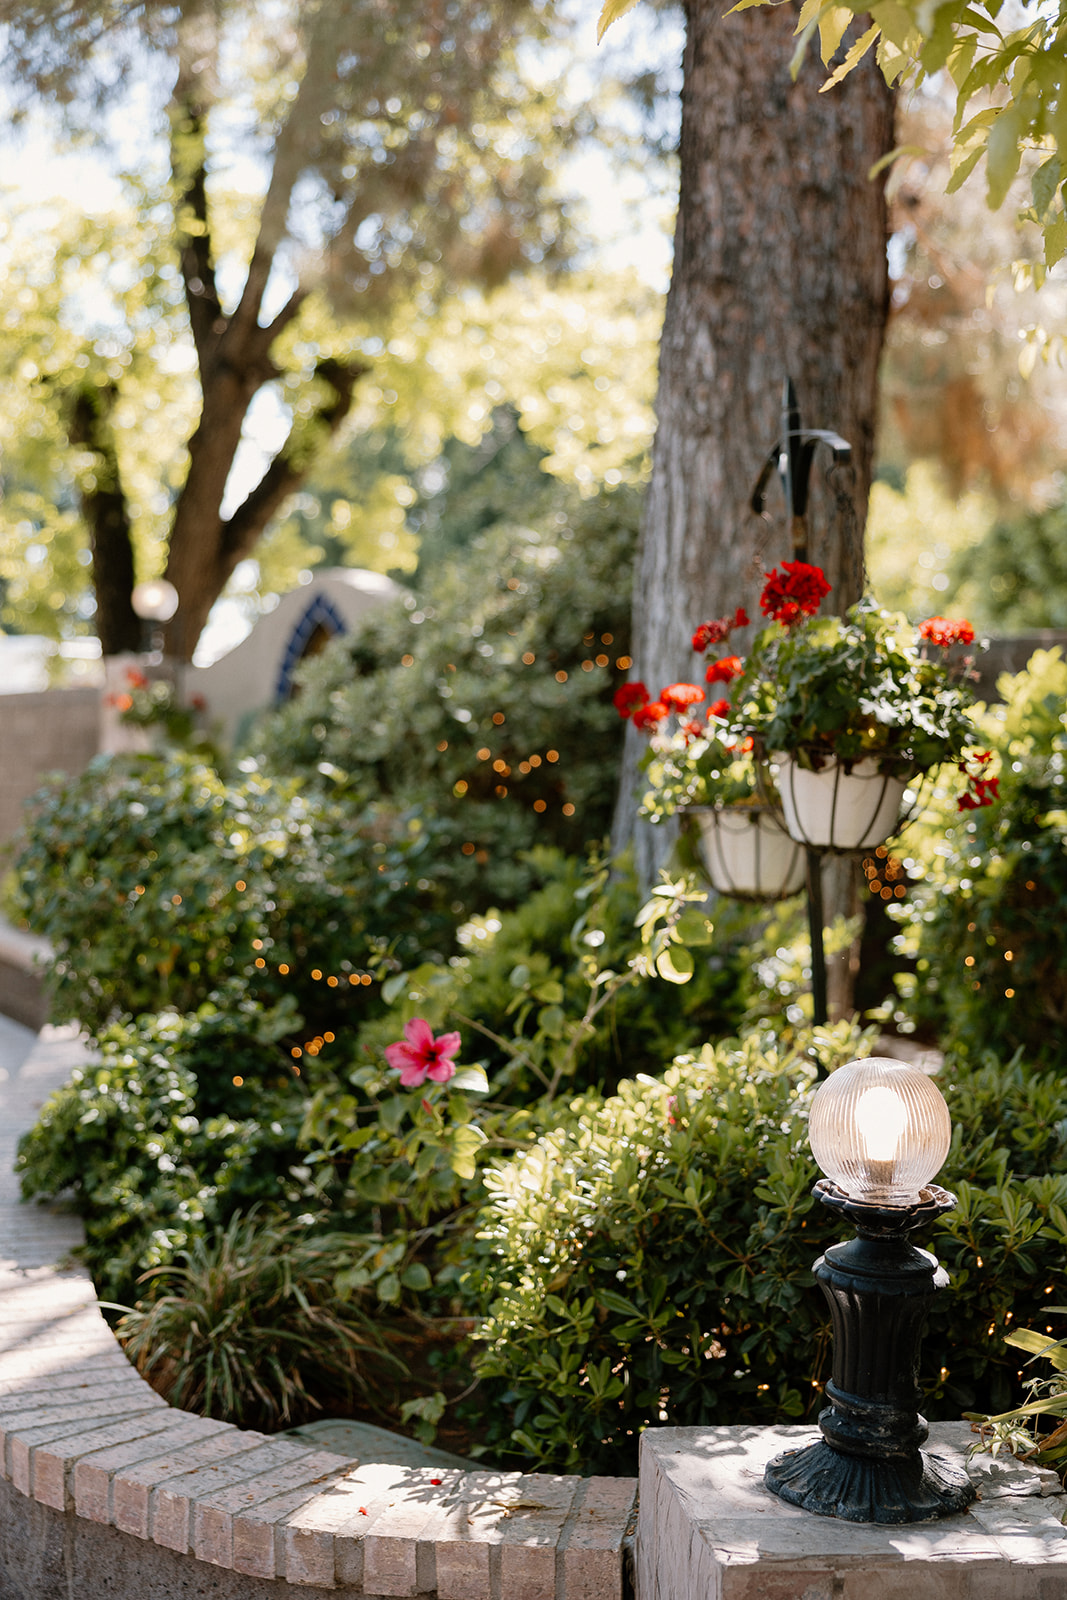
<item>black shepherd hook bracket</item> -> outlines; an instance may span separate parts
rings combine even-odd
[[[774,445],[762,469],[752,494],[750,504],[755,515],[765,516],[766,490],[772,475],[777,472],[782,485],[789,517],[793,559],[807,562],[809,558],[807,521],[808,495],[813,458],[819,445],[826,445],[832,452],[836,463],[847,463],[851,458],[851,444],[834,431],[825,429],[807,429],[802,426],[795,386],[790,377],[784,381],[779,441]]]
[[[811,469],[817,447],[825,445],[832,451],[835,464],[845,464],[851,460],[851,444],[832,430],[803,428],[794,382],[788,376],[784,381],[779,441],[775,443],[755,485],[750,502],[754,514],[764,517],[767,485],[776,471],[783,486],[794,561],[809,561],[807,510]],[[824,917],[821,871],[821,851],[806,845],[808,914],[811,948],[813,1022],[824,1026],[828,1019],[828,1004],[824,936]]]

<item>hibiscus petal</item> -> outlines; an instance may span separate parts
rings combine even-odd
[[[451,1032],[437,1037],[434,1048],[438,1058],[442,1060],[456,1055],[461,1047],[461,1036],[459,1032]]]
[[[426,1019],[419,1017],[413,1017],[404,1027],[404,1035],[408,1042],[423,1054],[433,1048],[434,1038],[432,1029]]]
[[[447,1082],[454,1076],[456,1069],[455,1065],[451,1060],[439,1059],[428,1067],[428,1075],[434,1082],[443,1084]]]
[[[427,1070],[424,1061],[418,1059],[404,1066],[400,1073],[400,1085],[405,1088],[413,1088],[421,1086],[424,1082],[427,1074]]]
[[[410,1044],[399,1041],[386,1047],[383,1053],[390,1067],[400,1071],[409,1070],[414,1067],[421,1068],[425,1062],[425,1052],[414,1050]]]

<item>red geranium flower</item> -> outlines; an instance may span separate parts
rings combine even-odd
[[[981,775],[992,756],[992,752],[988,750],[983,752],[974,752],[964,760],[958,763],[958,770],[966,777],[966,789],[956,802],[959,811],[968,811],[991,805],[999,796],[999,777],[988,778]],[[974,763],[973,771],[970,763]]]
[[[633,713],[633,725],[641,731],[652,731],[656,725],[670,714],[670,708],[660,701],[654,701],[637,707]]]
[[[803,562],[782,562],[781,573],[776,569],[766,574],[766,581],[760,600],[760,607],[763,614],[787,626],[797,621],[804,615],[814,615],[823,597],[830,592],[830,586],[820,568]]]
[[[919,636],[939,647],[945,648],[958,643],[968,644],[973,642],[975,637],[973,626],[965,619],[957,620],[936,616],[927,619],[919,625]]]
[[[726,617],[710,620],[699,625],[695,631],[692,640],[693,650],[702,654],[710,645],[724,642],[732,630],[749,625],[749,619],[743,607],[738,607],[732,620]]]
[[[729,701],[725,699],[720,699],[709,706],[707,713],[707,720],[717,719],[724,720],[728,718],[731,710]]]
[[[628,718],[635,709],[647,703],[649,699],[649,693],[643,682],[636,680],[622,685],[616,690],[613,699],[614,706],[622,718]]]
[[[709,665],[706,672],[706,681],[710,683],[719,682],[729,682],[743,673],[744,667],[742,660],[736,654],[720,658]]]
[[[705,699],[704,691],[694,684],[678,682],[661,690],[660,701],[676,712],[683,712],[690,706]]]
[[[126,679],[130,686],[135,689],[147,689],[149,681],[143,673],[136,669],[128,669],[126,673]]]
[[[417,1016],[404,1025],[405,1040],[396,1042],[386,1047],[384,1053],[389,1066],[400,1073],[400,1084],[406,1088],[418,1087],[428,1078],[437,1083],[446,1083],[454,1074],[456,1069],[453,1059],[462,1044],[459,1032],[448,1033],[435,1038],[428,1022]]]

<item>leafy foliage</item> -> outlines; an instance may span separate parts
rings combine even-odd
[[[792,627],[772,626],[759,635],[734,693],[737,722],[758,735],[767,750],[793,753],[817,766],[832,754],[847,762],[872,756],[883,770],[905,777],[950,759],[958,760],[975,735],[967,710],[973,699],[964,683],[952,681],[953,674],[943,660],[931,659],[904,617],[886,612],[868,599],[851,608],[845,617],[809,617]]]
[[[349,1235],[310,1235],[305,1224],[272,1224],[253,1214],[233,1216],[225,1228],[210,1237],[197,1237],[183,1254],[183,1261],[155,1269],[148,1275],[166,1290],[145,1307],[126,1311],[115,1331],[135,1366],[173,1404],[207,1417],[218,1416],[240,1425],[272,1428],[306,1419],[328,1393],[342,1403],[356,1391],[366,1394],[387,1367],[401,1364],[386,1351],[370,1318],[349,1293],[339,1293],[335,1283],[350,1262],[356,1241]]]
[[[388,948],[403,961],[447,941],[455,922],[436,878],[415,878],[435,831],[433,824],[386,807],[343,808],[322,794],[300,794],[295,783],[270,780],[252,768],[241,783],[228,784],[199,760],[175,753],[167,757],[99,758],[82,774],[38,795],[17,862],[19,902],[32,927],[50,939],[55,957],[47,979],[54,1014],[98,1030],[114,1017],[171,1009],[190,1013],[227,983],[269,1007],[287,1004],[293,1030],[302,1016],[313,1035],[364,1012],[370,974]]]
[[[276,1041],[289,1019],[231,1002],[226,1012],[209,1005],[185,1019],[172,1012],[109,1028],[98,1036],[98,1059],[74,1071],[70,1083],[49,1098],[33,1128],[20,1141],[16,1166],[26,1198],[72,1192],[86,1227],[86,1253],[99,1291],[111,1299],[131,1294],[137,1273],[167,1262],[214,1223],[265,1199],[286,1210],[324,1202],[296,1148],[307,1094],[295,1083],[288,1058]]]
[[[628,661],[628,574],[636,535],[638,497],[626,488],[578,502],[538,473],[531,520],[491,507],[492,522],[472,539],[462,563],[444,559],[451,535],[429,540],[421,587],[399,607],[378,612],[351,642],[339,642],[305,668],[299,698],[263,725],[255,746],[265,766],[296,774],[352,804],[373,795],[433,817],[458,914],[518,902],[532,881],[523,854],[536,845],[554,844],[574,854],[608,832],[615,789],[605,776],[617,766],[622,732],[610,696]]]
[[[822,62],[830,71],[823,90],[829,90],[855,69],[872,49],[888,83],[920,84],[947,72],[955,93],[954,148],[948,192],[956,191],[981,163],[985,167],[987,203],[994,211],[1004,202],[1025,158],[1033,151],[1029,218],[1043,228],[1046,269],[1067,252],[1067,218],[1061,157],[1067,143],[1064,39],[1067,17],[1063,5],[1025,12],[1007,9],[1000,0],[947,0],[933,8],[918,0],[879,0],[870,6],[860,0],[804,0],[797,22],[794,73],[817,38]],[[600,15],[600,33],[631,9],[635,0],[606,0]],[[772,0],[737,0],[732,11],[743,11]]]
[[[999,758],[1000,798],[996,805],[954,822],[941,806],[935,809],[927,827],[912,832],[913,882],[909,898],[895,915],[904,927],[900,949],[916,960],[916,977],[902,982],[912,1014],[941,1028],[958,1048],[976,1057],[988,1049],[1008,1058],[1021,1046],[1032,1060],[1063,1064],[1063,1026],[1067,1013],[1067,956],[1064,909],[1067,904],[1067,667],[1058,650],[1036,652],[1025,672],[998,680],[1003,703],[981,717],[981,735]]]
[[[820,1251],[840,1236],[840,1223],[809,1194],[816,1172],[806,1145],[806,1115],[817,1074],[813,1051],[830,1067],[870,1047],[841,1026],[789,1050],[759,1031],[679,1060],[660,1078],[639,1076],[607,1100],[575,1106],[575,1116],[489,1175],[481,1228],[491,1245],[485,1347],[476,1364],[511,1414],[493,1442],[548,1467],[633,1471],[640,1430],[648,1425],[792,1421],[815,1416],[829,1369],[829,1318],[809,1268]],[[1016,1365],[1002,1351],[1003,1329],[1036,1315],[1060,1269],[1067,1236],[1067,1177],[1040,1175],[1062,1158],[1063,1137],[1030,1106],[1051,1096],[1067,1112],[1061,1083],[1015,1063],[971,1075],[957,1069],[944,1086],[957,1127],[944,1181],[960,1191],[960,1209],[943,1220],[931,1243],[952,1271],[953,1289],[934,1304],[923,1373],[926,1414],[956,1416],[962,1407],[998,1409],[1016,1392]]]

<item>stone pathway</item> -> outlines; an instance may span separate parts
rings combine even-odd
[[[33,1123],[46,1098],[67,1081],[73,1068],[88,1058],[88,1051],[75,1026],[45,1027],[40,1035],[0,1014],[0,1270],[41,1268],[64,1262],[70,1250],[83,1241],[82,1221],[60,1206],[22,1203],[14,1164],[18,1139]],[[67,1267],[83,1278],[85,1270]]]

